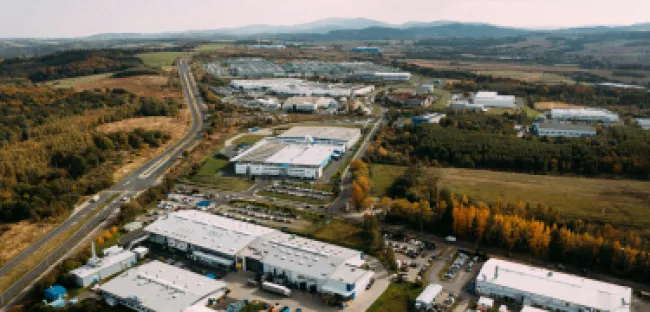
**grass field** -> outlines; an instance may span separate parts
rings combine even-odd
[[[416,299],[419,294],[423,291],[423,288],[412,283],[404,282],[398,283],[391,283],[387,289],[382,294],[370,307],[366,312],[399,312],[412,310],[409,304]]]
[[[241,192],[246,190],[252,186],[254,183],[242,177],[226,176],[221,175],[219,171],[227,168],[230,163],[226,160],[213,157],[209,157],[199,170],[196,175],[190,176],[182,181],[182,182],[195,185],[214,188],[224,190]]]
[[[197,46],[194,50],[194,51],[199,52],[214,52],[214,51],[230,47],[233,47],[233,44],[229,43],[212,43],[208,44],[204,44]]]
[[[538,102],[534,104],[535,109],[538,110],[550,110],[556,108],[574,108],[578,109],[580,108],[584,108],[584,106],[572,104],[570,104],[562,102]]]
[[[363,249],[363,241],[360,236],[361,232],[361,227],[335,218],[333,219],[323,226],[315,230],[312,235],[313,238],[339,245],[343,245],[352,248],[359,249]]]
[[[521,200],[534,206],[538,205],[556,207],[564,217],[575,219],[590,220],[634,227],[645,236],[650,236],[650,216],[648,210],[650,199],[650,182],[629,180],[612,180],[608,179],[533,175],[482,170],[448,168],[442,169],[444,174],[442,185],[458,194],[465,194],[472,199],[491,202],[500,196],[504,202],[517,203]],[[394,180],[405,171],[406,167],[386,165],[372,165],[372,182],[374,195],[383,195]]]
[[[136,55],[147,65],[153,67],[160,67],[173,65],[176,59],[183,56],[188,55],[188,52],[151,52],[149,53],[142,53]]]
[[[237,139],[232,142],[232,145],[236,146],[240,144],[243,144],[252,145],[255,143],[268,136],[264,135],[254,135],[250,134],[252,135],[244,135]]]
[[[435,90],[434,89],[433,94],[440,96],[432,106],[433,108],[438,109],[446,109],[448,105],[451,98],[451,94],[449,91],[443,90]]]
[[[51,230],[56,227],[56,223],[52,222],[36,222],[23,221],[15,223],[0,224],[0,242],[2,242],[2,248],[0,248],[0,266],[10,260]]]
[[[477,74],[493,76],[495,77],[510,78],[534,83],[557,84],[563,84],[561,83],[571,84],[575,83],[575,81],[565,76],[559,75],[559,74],[540,71],[528,71],[506,70],[502,71],[498,70],[487,70],[485,71],[476,71]]]
[[[304,203],[309,204],[318,205],[327,204],[333,200],[321,200],[303,197],[294,196],[289,194],[284,194],[266,191],[258,191],[256,195],[273,198],[282,199],[293,201],[300,203]]]
[[[77,88],[79,85],[91,83],[95,81],[101,80],[112,76],[112,73],[106,73],[100,74],[93,75],[62,79],[45,82],[44,85],[56,88]]]
[[[53,238],[49,243],[42,246],[15,267],[7,274],[3,276],[0,276],[0,292],[4,292],[8,288],[15,283],[15,281],[28,272],[35,266],[42,261],[57,248],[66,242],[76,232],[94,216],[98,213],[108,204],[115,199],[120,196],[120,192],[111,196],[105,201],[91,212],[72,226],[70,227]]]

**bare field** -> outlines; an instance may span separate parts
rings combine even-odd
[[[590,220],[634,227],[646,236],[650,235],[650,218],[648,212],[650,208],[650,181],[612,180],[608,179],[537,175],[480,170],[445,168],[442,185],[458,194],[464,194],[476,200],[492,202],[501,197],[505,203],[526,202],[535,207],[539,204],[557,208],[566,218]],[[373,193],[380,195],[385,193],[394,180],[404,172],[406,167],[386,165],[373,165]]]
[[[168,85],[168,77],[157,75],[144,75],[142,76],[137,76],[121,78],[108,78],[100,79],[78,84],[75,88],[82,90],[87,90],[97,88],[122,88],[134,93],[139,96],[152,97],[156,97],[164,99],[171,98],[181,101],[184,99],[180,91]]]
[[[48,232],[54,228],[58,224],[46,222],[36,222],[22,221],[20,222],[0,225],[0,242],[2,242],[2,248],[0,248],[0,266],[17,255]]]
[[[55,88],[76,88],[80,85],[84,84],[88,84],[98,80],[106,79],[112,75],[112,73],[106,73],[102,74],[92,75],[71,78],[67,78],[49,81],[42,84]]]
[[[537,110],[543,110],[541,111],[555,109],[559,108],[566,109],[572,108],[577,109],[584,108],[584,106],[572,104],[561,102],[538,102],[534,104],[534,108]]]

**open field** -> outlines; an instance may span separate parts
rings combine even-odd
[[[210,187],[222,190],[235,191],[240,192],[246,190],[252,186],[253,182],[248,180],[244,177],[228,176],[223,176],[219,171],[228,167],[229,163],[227,160],[213,157],[209,157],[199,170],[196,175],[190,176],[183,180],[184,183],[207,187]]]
[[[572,81],[569,76],[573,73],[589,73],[626,83],[631,83],[636,80],[636,83],[642,84],[650,82],[650,78],[613,77],[613,70],[589,69],[583,69],[576,66],[559,66],[532,64],[524,64],[512,62],[499,62],[463,61],[459,62],[436,60],[411,59],[406,61],[424,67],[428,67],[441,70],[452,70],[486,74],[496,76],[524,80],[531,82],[552,83],[557,83],[562,80]]]
[[[361,227],[335,218],[313,232],[312,237],[316,239],[339,245],[343,245],[350,248],[357,249],[363,249],[363,243],[360,236],[361,232]]]
[[[143,53],[136,55],[147,65],[153,67],[161,67],[166,66],[173,65],[176,59],[189,54],[189,52],[152,52],[150,53]]]
[[[266,135],[256,135],[253,134],[249,135],[244,135],[232,142],[232,145],[238,146],[236,145],[243,144],[252,145],[257,142],[266,137],[269,137]]]
[[[544,111],[545,110],[550,110],[556,108],[573,108],[577,109],[584,108],[584,106],[572,104],[570,104],[562,102],[538,102],[534,104],[535,109]]]
[[[197,46],[194,50],[194,51],[199,52],[214,52],[214,51],[228,48],[233,47],[233,43],[210,43],[208,44],[204,44]]]
[[[29,271],[36,265],[41,262],[57,248],[63,244],[91,218],[102,210],[105,206],[121,195],[118,192],[110,197],[78,222],[53,238],[50,243],[42,246],[15,267],[7,274],[3,276],[0,276],[0,292],[4,291],[16,282],[15,281]]]
[[[500,196],[506,203],[528,202],[534,207],[538,205],[556,207],[565,218],[589,220],[633,227],[645,236],[650,236],[650,215],[648,211],[650,200],[650,182],[642,181],[536,175],[480,170],[445,168],[442,185],[457,194],[465,194],[474,200],[492,202]],[[372,182],[374,195],[384,195],[392,183],[407,167],[387,165],[372,165]]]
[[[270,198],[274,198],[288,200],[300,203],[303,203],[317,205],[327,204],[333,200],[321,200],[303,197],[296,196],[292,195],[272,192],[262,190],[257,192],[256,194],[262,196]]]
[[[36,222],[22,221],[20,222],[0,225],[0,242],[2,242],[2,248],[0,248],[0,266],[14,257],[51,230],[56,227],[56,223],[52,222]]]
[[[80,85],[87,84],[110,77],[113,73],[104,73],[100,74],[85,76],[70,78],[66,78],[57,80],[49,81],[42,84],[56,88],[76,88]]]
[[[419,287],[412,283],[404,282],[398,283],[391,283],[381,296],[371,305],[367,312],[396,312],[409,311],[412,309],[409,306],[423,290],[423,288]]]
[[[432,108],[439,109],[446,109],[448,105],[451,98],[451,94],[449,91],[443,90],[435,90],[431,93],[440,97],[432,104]]]
[[[122,88],[134,93],[139,96],[148,97],[156,97],[162,99],[174,99],[180,102],[185,102],[184,98],[180,90],[169,85],[169,78],[161,75],[144,75],[140,76],[137,76],[121,78],[110,78],[107,76],[101,79],[97,79],[88,81],[81,81],[74,86],[79,90],[91,90],[97,88],[110,88],[108,89]]]

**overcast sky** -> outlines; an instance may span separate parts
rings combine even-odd
[[[449,20],[471,22],[483,22],[507,26],[544,28],[589,25],[625,25],[650,21],[650,0],[426,0],[0,0],[0,37],[72,37],[111,32],[137,32],[148,33],[197,29],[211,29],[258,24],[286,25],[303,23],[330,17],[364,17],[390,23],[400,23],[411,21]]]

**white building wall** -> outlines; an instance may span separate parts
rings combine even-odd
[[[508,298],[522,304],[542,306],[547,309],[571,312],[581,312],[581,308],[573,303],[561,301],[553,298],[545,297],[534,294],[511,289],[492,284],[488,281],[484,281],[479,278],[478,277],[476,285],[476,290],[479,295],[484,295],[489,297],[502,299],[503,298]]]
[[[576,130],[551,129],[550,129],[538,129],[538,136],[557,137],[581,137],[596,136],[596,131]]]

